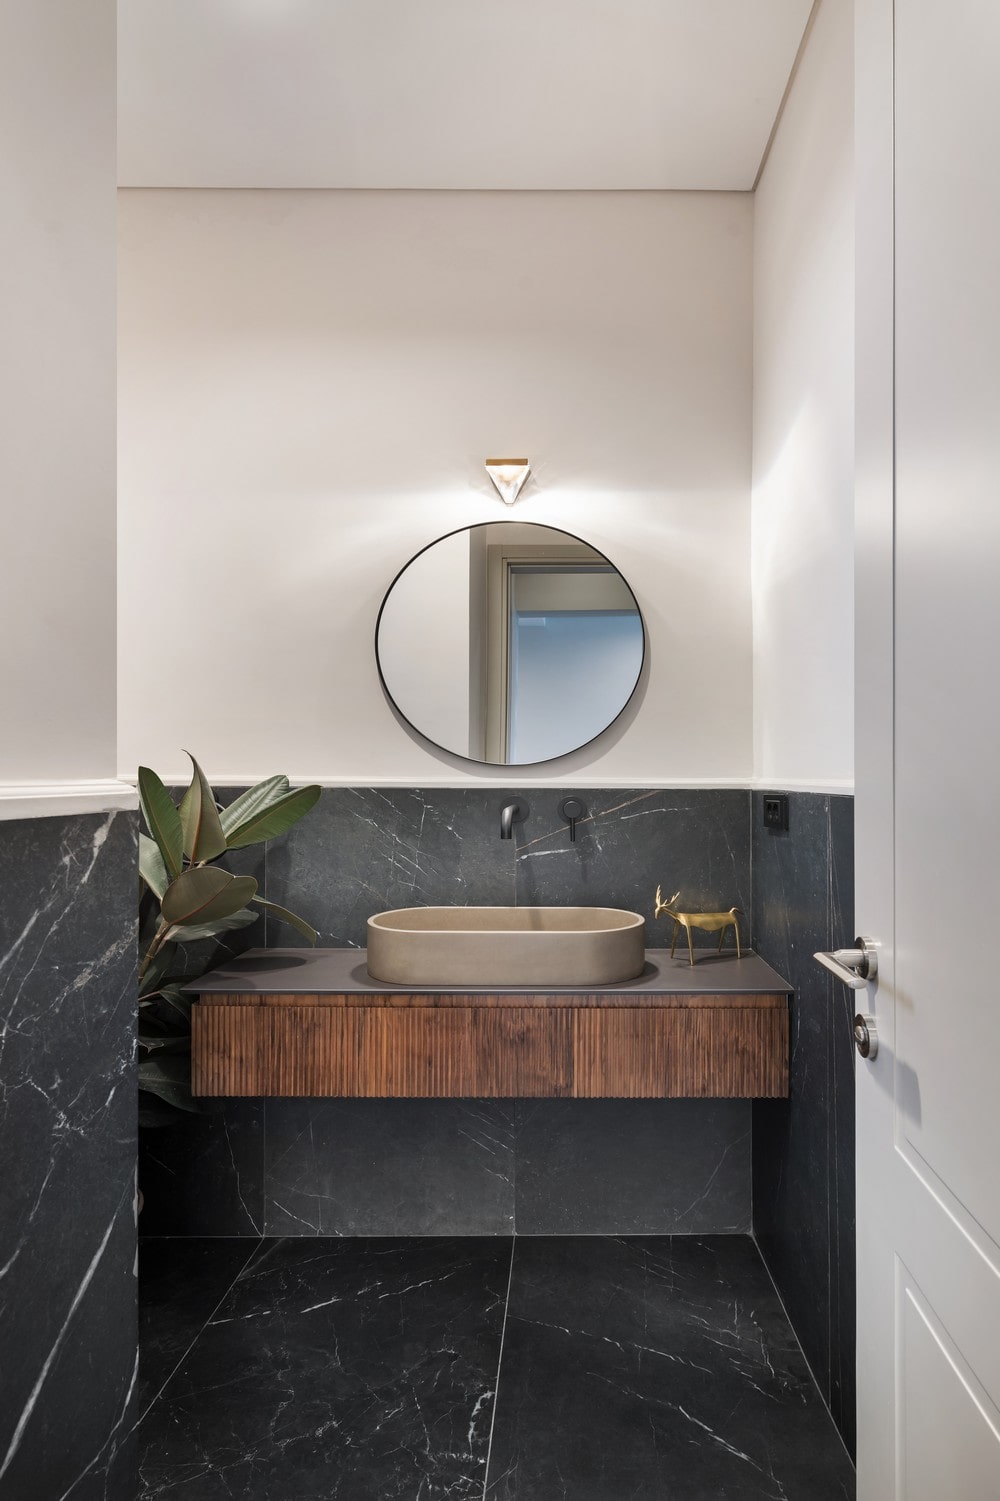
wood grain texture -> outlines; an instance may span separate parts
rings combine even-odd
[[[627,1007],[588,1004],[593,998],[579,995],[574,1006],[520,1005],[520,997],[504,996],[505,1005],[463,1004],[428,1005],[426,995],[414,1006],[343,1004],[343,997],[242,996],[207,997],[192,1008],[192,1088],[195,1095],[475,1098],[615,1097],[630,1098],[784,1096],[788,1091],[788,1010],[785,996],[719,997],[666,997],[686,1004]]]

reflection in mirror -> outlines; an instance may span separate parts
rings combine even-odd
[[[636,687],[644,654],[644,632],[638,605],[628,585],[607,558],[570,534],[538,525],[506,522],[478,525],[445,536],[422,551],[399,574],[383,600],[376,631],[377,662],[385,691],[404,718],[427,739],[455,754],[496,764],[528,764],[561,756],[591,741],[619,716]]]

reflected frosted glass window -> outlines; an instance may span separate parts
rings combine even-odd
[[[536,608],[542,594],[557,592],[560,606],[599,597],[602,590],[617,586],[617,577],[611,569],[588,569],[570,574],[561,569],[557,581],[542,569],[512,569],[509,656],[508,713],[508,756],[512,762],[538,762],[563,753],[567,745],[580,745],[596,737],[620,711],[623,703],[622,682],[634,683],[641,667],[643,651],[643,626],[635,608]]]

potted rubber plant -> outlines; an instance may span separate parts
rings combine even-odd
[[[290,925],[314,944],[319,936],[310,924],[289,910],[258,895],[256,878],[232,873],[217,864],[227,853],[261,844],[287,831],[314,806],[322,790],[316,785],[292,789],[286,776],[273,776],[237,796],[228,806],[221,806],[195,758],[189,752],[194,775],[178,806],[157,774],[144,766],[138,772],[139,800],[147,831],[139,834],[140,889],[138,1067],[140,1126],[163,1125],[177,1119],[177,1110],[199,1111],[190,1088],[190,1037],[192,997],[182,989],[209,966],[208,951],[195,946],[254,923],[263,909]]]

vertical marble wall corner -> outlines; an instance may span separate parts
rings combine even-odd
[[[848,1447],[853,1454],[855,1421],[854,1248],[854,1058],[850,993],[814,962],[813,952],[839,946],[853,938],[853,798],[820,794],[790,793],[788,831],[771,831],[762,824],[762,794],[753,794],[753,924],[755,947],[793,985],[790,1099],[753,1102],[753,1218],[755,1234],[814,1373]]]
[[[134,1057],[137,816],[119,813],[0,823],[0,1133],[6,1146],[0,1189],[0,1309],[5,1357],[0,1362],[0,1495],[59,1498],[69,1501],[131,1501],[136,1489],[129,1433],[129,1403],[136,1372],[134,1173],[136,1153],[136,1103]]]

